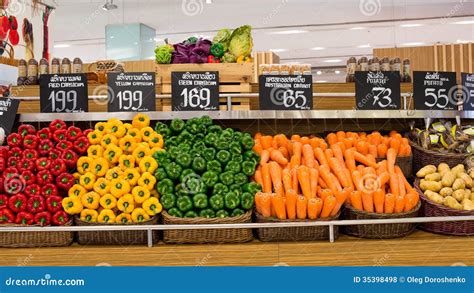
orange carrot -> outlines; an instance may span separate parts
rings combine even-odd
[[[255,172],[254,177],[255,181],[263,187],[263,179],[262,174],[260,169],[257,169]]]
[[[349,194],[350,202],[351,204],[355,209],[363,211],[363,205],[361,196],[361,192],[357,190],[358,191],[354,191]]]
[[[387,147],[385,144],[381,144],[377,145],[377,156],[381,158],[385,158],[386,157]]]
[[[262,194],[261,192],[257,192],[255,195],[255,205],[257,213],[262,214],[262,204],[261,197],[262,199]]]
[[[378,156],[377,147],[376,145],[369,145],[369,154],[373,156],[375,159]]]
[[[330,171],[329,166],[325,165],[321,165],[319,168],[320,174],[321,177],[332,191],[335,192],[340,188],[336,187],[339,185],[340,186],[338,181],[337,178],[334,180],[333,176]]]
[[[294,142],[292,147],[293,149],[293,153],[292,160],[294,160],[294,165],[291,167],[295,167],[301,165],[302,148],[302,144],[299,142]]]
[[[297,172],[298,181],[300,185],[303,194],[307,199],[311,198],[311,190],[310,173],[309,168],[306,166],[302,166],[298,167]]]
[[[287,160],[291,157],[290,156],[288,149],[286,147],[280,146],[278,149]]]
[[[337,214],[342,206],[346,201],[352,191],[352,188],[346,188],[341,191],[336,192],[335,195],[336,199],[336,203],[330,215],[333,216],[337,215]]]
[[[341,165],[338,159],[334,158],[329,159],[329,164],[330,168],[337,178],[343,187],[347,188],[351,187],[350,178],[346,178],[346,172],[343,170],[345,169],[344,165]]]
[[[278,163],[273,161],[269,163],[269,168],[271,179],[273,186],[273,188],[276,194],[283,197],[285,193],[284,190],[282,182],[282,169],[278,164]]]
[[[340,145],[339,143],[332,145],[331,148],[333,151],[334,156],[342,165],[346,165],[345,164],[343,153],[343,150]]]
[[[324,199],[329,196],[333,196],[334,195],[332,191],[329,189],[319,189],[318,191],[318,195],[321,199],[325,200]]]
[[[359,152],[355,151],[353,152],[354,156],[354,159],[358,162],[367,166],[368,166],[372,167],[377,168],[377,164],[374,162],[368,159],[366,156]]]
[[[261,155],[261,154],[263,150],[263,148],[260,142],[258,141],[256,141],[254,145],[253,150],[260,155]]]
[[[339,142],[346,138],[346,135],[344,131],[337,131],[336,134],[337,139]]]
[[[400,147],[400,140],[393,138],[392,139],[390,143],[390,148],[394,149],[396,154],[398,154]]]
[[[328,187],[324,180],[320,177],[318,179],[318,188],[321,187],[321,188],[328,189]]]
[[[338,141],[337,137],[335,133],[329,133],[326,138],[326,140],[330,146],[338,142]]]
[[[270,156],[271,160],[275,161],[276,162],[282,166],[284,167],[285,166],[288,164],[288,161],[279,150],[275,150],[275,149],[270,152]]]
[[[400,189],[399,184],[400,186],[398,175],[396,174],[390,174],[389,187],[390,185],[390,192],[395,196],[401,195],[400,194]]]
[[[364,192],[362,191],[361,195],[362,199],[363,207],[364,207],[364,211],[372,213],[374,212],[374,208],[373,195],[372,193]]]
[[[300,141],[302,145],[309,144],[310,139],[306,136],[305,136],[303,137],[302,137]]]
[[[348,168],[351,173],[356,170],[356,163],[354,158],[353,151],[349,149],[344,152],[344,154],[346,167]]]
[[[414,189],[407,180],[404,175],[400,167],[399,166],[395,166],[395,173],[401,175],[402,182],[399,184],[403,183],[407,192],[407,193],[416,192]]]
[[[260,139],[263,149],[268,149],[272,147],[273,143],[273,137],[271,136],[262,136]]]
[[[289,219],[291,220],[296,219],[296,214],[297,196],[296,191],[292,189],[291,189],[286,192],[286,210],[288,218]]]
[[[313,150],[316,158],[319,162],[320,165],[324,165],[328,166],[328,162],[325,155],[323,150],[320,148],[314,148]]]
[[[416,192],[411,192],[406,195],[405,199],[404,212],[408,212],[415,208],[417,205],[419,200],[419,196],[418,192],[414,191]]]
[[[383,213],[384,211],[384,205],[385,195],[383,190],[381,189],[377,189],[374,193],[373,197],[373,201],[375,208],[375,212],[378,213]]]
[[[298,142],[302,141],[301,140],[301,136],[296,134],[293,134],[291,137],[291,141]]]
[[[261,165],[267,164],[270,158],[270,152],[266,149],[264,149],[261,154],[260,162],[260,166]]]
[[[321,218],[325,218],[329,216],[330,216],[331,212],[334,208],[337,202],[336,197],[332,196],[328,196],[324,201],[323,203],[323,207],[321,213]]]
[[[394,174],[395,172],[395,166],[397,153],[395,149],[391,148],[387,150],[387,167],[390,174]]]
[[[330,158],[334,157],[334,155],[332,149],[326,149],[324,152],[325,156],[327,161],[329,161]]]
[[[318,213],[318,201],[321,201],[321,199],[317,198],[310,198],[308,201],[307,206],[308,210],[307,211],[307,215],[309,219],[313,220],[317,219]]]
[[[396,196],[395,197],[395,206],[394,213],[400,213],[404,211],[405,203],[405,197],[400,195]]]
[[[288,193],[288,191],[293,189],[291,174],[291,172],[289,168],[284,168],[282,171],[282,180],[285,193]]]
[[[357,142],[356,145],[357,152],[362,153],[360,154],[367,155],[368,153],[368,148],[369,144],[367,142],[360,140],[362,141]]]
[[[269,193],[261,193],[261,200],[260,198],[261,206],[261,212],[262,216],[267,217],[271,217],[271,211],[272,207],[271,194]]]
[[[384,189],[386,184],[389,182],[390,178],[390,174],[388,172],[384,171],[379,175],[378,176],[377,180],[379,188]]]
[[[320,149],[324,151],[328,148],[328,144],[324,142],[322,142],[319,147],[322,148]]]
[[[363,177],[361,172],[357,170],[352,172],[352,178],[354,185],[357,190],[361,191],[365,189],[363,185]]]
[[[270,172],[270,168],[269,164],[264,164],[262,167],[261,172],[262,170],[262,178],[263,184],[262,186],[263,192],[267,193],[271,193],[272,191],[272,184]]]
[[[399,194],[399,195],[404,196],[405,196],[407,192],[405,188],[405,185],[403,183],[403,175],[400,174],[396,174],[398,177]]]
[[[272,149],[278,149],[278,145],[276,140],[273,138],[272,139]]]
[[[312,198],[316,197],[318,184],[319,178],[319,173],[318,169],[313,168],[311,169],[310,170],[310,179],[311,185],[310,183],[311,189],[311,198]]]
[[[387,162],[386,160],[382,160],[384,161],[379,161],[381,162],[377,163],[378,167],[378,171],[379,169],[381,174],[382,173],[386,171],[388,172]]]
[[[394,195],[390,193],[388,193],[385,195],[384,204],[384,213],[388,213],[389,214],[394,212],[395,208],[395,203],[396,199]]]
[[[258,132],[254,135],[254,139],[256,140],[260,140],[260,139],[262,136],[263,135],[259,132]]]
[[[313,168],[315,164],[314,160],[314,155],[313,148],[308,144],[304,145],[303,145],[302,149],[303,159],[303,164],[310,168]]]
[[[277,143],[277,145],[279,148],[282,147],[286,149],[288,148],[288,144],[289,144],[287,137],[283,134],[279,134],[275,136],[275,140]]]
[[[374,164],[376,164],[376,160],[374,156],[372,154],[368,154],[366,155],[367,159],[368,160]]]
[[[277,196],[272,196],[272,204],[276,212],[277,217],[281,220],[285,220],[286,218],[286,210],[285,205],[283,199],[283,197],[281,196],[275,195]]]
[[[298,219],[306,219],[307,217],[307,198],[303,196],[298,196],[297,199],[296,210]]]
[[[313,149],[317,147],[319,147],[321,142],[319,138],[311,138],[310,140],[310,144]]]

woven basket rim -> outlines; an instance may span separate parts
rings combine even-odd
[[[411,140],[409,140],[409,143],[411,147],[416,149],[416,150],[424,152],[431,155],[439,156],[443,156],[448,157],[447,160],[450,157],[458,158],[467,156],[467,154],[457,153],[448,152],[444,153],[438,152],[439,151],[428,150],[421,147],[417,144]]]
[[[354,208],[349,203],[345,203],[344,206],[346,208],[353,214],[357,214],[371,218],[388,218],[386,219],[395,218],[401,218],[410,215],[416,215],[420,209],[421,207],[421,201],[419,201],[415,209],[412,210],[407,212],[397,213],[388,214],[386,213],[370,213],[365,211],[361,211]]]
[[[70,220],[63,225],[59,226],[47,225],[49,226],[41,226],[37,224],[31,225],[13,224],[1,224],[0,227],[0,231],[1,233],[1,229],[5,227],[41,227],[39,228],[46,227],[57,227],[68,226],[72,226],[73,222],[72,217]]]
[[[412,159],[413,158],[413,154],[410,154],[410,156],[397,156],[396,160],[397,159],[406,160],[408,159]],[[377,157],[374,159],[378,160],[383,161],[381,160],[385,160],[388,158],[384,157]]]
[[[171,215],[164,210],[162,212],[163,219],[169,221],[174,223],[172,224],[208,224],[209,222],[234,223],[240,223],[245,221],[251,219],[252,211],[248,211],[240,216],[234,217],[216,218],[218,217],[212,218],[197,217],[193,218],[186,218],[176,217]],[[165,226],[167,224],[165,220],[164,222]]]
[[[77,226],[123,226],[142,225],[153,224],[153,222],[156,222],[158,218],[158,215],[152,217],[148,220],[144,222],[138,223],[123,224],[115,223],[100,223],[96,222],[94,223],[82,221],[79,216],[75,215],[74,218],[74,220]]]
[[[474,209],[473,211],[463,210],[456,210],[434,202],[427,198],[422,191],[419,186],[420,179],[417,178],[414,183],[414,186],[416,190],[419,194],[421,199],[428,204],[429,204],[443,211],[452,213],[456,213],[460,216],[467,216],[474,215]]]
[[[290,219],[281,220],[277,218],[271,217],[265,217],[256,211],[254,212],[257,218],[270,222],[311,222],[326,221],[330,221],[338,219],[341,213],[341,211],[338,212],[335,216],[324,218],[319,218],[315,220],[305,219],[300,219],[288,220]]]

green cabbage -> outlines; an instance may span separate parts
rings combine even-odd
[[[228,53],[225,53],[223,57],[221,59],[222,62],[225,63],[234,63],[236,62],[236,58],[233,54],[226,52]]]
[[[216,35],[213,39],[213,43],[219,43],[223,44],[225,52],[227,49],[228,48],[231,35],[231,31],[228,29],[222,29],[218,31]]]
[[[236,56],[236,57],[243,56],[245,57],[250,55],[252,50],[253,45],[253,41],[251,33],[251,26],[245,25],[234,30],[231,37],[229,44],[229,52]]]
[[[174,50],[174,49],[172,46],[168,45],[164,45],[157,47],[155,50],[155,55],[156,63],[161,64],[170,64],[172,60],[172,54]]]

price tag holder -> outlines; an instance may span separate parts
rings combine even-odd
[[[85,74],[57,74],[55,75],[47,74],[41,76],[40,87],[40,105],[42,113],[61,113],[84,112],[88,112],[88,91],[87,78]]]
[[[400,73],[396,71],[357,71],[355,74],[356,110],[393,110],[401,108],[400,87]]]
[[[414,105],[416,110],[457,110],[458,97],[457,96],[458,88],[456,82],[456,72],[435,72],[415,71],[413,74],[414,78],[413,87],[413,91]]]
[[[130,72],[128,73],[108,73],[108,112],[139,112],[156,111],[156,105],[155,72],[145,72],[141,73],[137,72]]]
[[[312,84],[312,75],[261,75],[259,78],[259,92],[260,110],[311,110],[313,107]]]
[[[207,72],[194,72],[172,72],[172,111],[215,111],[219,110],[219,72],[215,71]]]
[[[9,135],[10,134],[15,121],[16,116],[19,106],[20,102],[21,101],[17,99],[5,98],[0,98],[0,127],[4,129],[5,135]]]
[[[464,73],[461,74],[462,88],[462,94],[463,108],[464,110],[473,111],[474,109],[474,74]]]

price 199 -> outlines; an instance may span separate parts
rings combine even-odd
[[[143,92],[139,90],[133,91],[133,92],[129,90],[124,90],[126,91],[121,91],[117,93],[117,98],[119,102],[119,109],[123,110],[124,111],[137,111],[141,109],[142,108],[143,100]]]
[[[52,91],[47,99],[51,102],[51,106],[52,112],[70,112],[77,111],[77,92],[73,90],[67,90],[69,91],[62,90],[58,90],[60,91]]]
[[[183,106],[184,108],[188,107],[205,109],[206,108],[210,106],[211,102],[211,94],[209,89],[207,88],[191,88],[193,89],[184,88],[180,94],[183,98]]]

